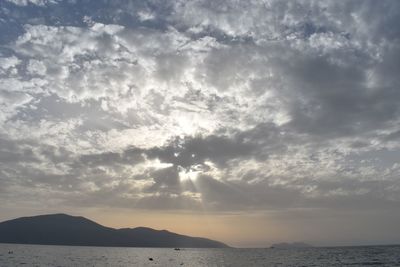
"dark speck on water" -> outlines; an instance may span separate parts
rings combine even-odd
[[[84,266],[146,266],[151,261],[160,266],[191,266],[195,267],[202,266],[278,266],[286,267],[297,266],[331,267],[340,266],[360,267],[365,266],[400,266],[400,246],[362,247],[309,248],[293,249],[239,249],[231,248],[205,249],[187,248],[178,253],[172,248],[124,248],[90,247],[54,246],[32,245],[0,244],[0,266],[16,266],[20,265],[29,266],[53,267]],[[15,255],[7,255],[11,250]],[[145,255],[153,255],[151,257]]]

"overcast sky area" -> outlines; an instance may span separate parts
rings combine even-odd
[[[264,246],[281,241],[305,241],[318,245],[387,244],[400,242],[400,0],[299,1],[200,1],[156,1],[2,0],[0,6],[0,220],[35,214],[62,212],[86,216],[108,226],[123,227],[146,226],[213,238],[237,246]]]

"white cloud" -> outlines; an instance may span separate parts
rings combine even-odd
[[[0,58],[0,68],[2,68],[4,70],[8,70],[8,69],[16,67],[21,61],[16,57],[14,56],[10,56],[12,57],[6,57]]]
[[[46,71],[47,69],[43,62],[36,60],[30,60],[27,66],[27,69],[28,73],[35,75],[35,74],[40,75],[42,76],[46,74]]]
[[[7,1],[16,4],[14,5],[23,6],[28,6],[26,5],[30,4],[41,6],[44,6],[48,4],[55,4],[61,0],[5,0]]]

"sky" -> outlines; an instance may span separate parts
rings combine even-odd
[[[276,242],[304,241],[316,245],[400,244],[400,78],[400,0],[295,1],[275,0],[226,1],[222,0],[148,0],[144,1],[102,0],[1,0],[0,8],[0,221],[30,215],[60,212],[84,216],[108,226],[117,227],[146,226],[191,235],[208,237],[241,247],[264,247]]]

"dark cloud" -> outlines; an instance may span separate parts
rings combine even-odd
[[[347,135],[362,134],[368,131],[372,131],[384,127],[388,123],[396,119],[399,113],[396,102],[399,97],[397,87],[394,83],[390,87],[382,88],[378,86],[370,89],[365,87],[368,77],[366,76],[365,69],[357,66],[351,65],[345,67],[335,64],[329,62],[331,58],[308,58],[300,63],[295,65],[297,69],[293,69],[284,67],[288,76],[288,80],[292,80],[293,86],[297,87],[299,96],[303,99],[294,99],[290,102],[292,118],[290,125],[301,131],[307,132],[318,135],[327,134],[331,136],[339,135]]]
[[[255,144],[246,141],[239,137],[231,138],[211,135],[204,137],[199,136],[191,137],[177,138],[173,140],[165,147],[151,149],[146,152],[150,158],[159,158],[162,162],[171,163],[177,166],[181,166],[185,168],[198,164],[204,164],[207,159],[219,165],[224,165],[228,160],[237,158],[250,156],[255,149]]]

